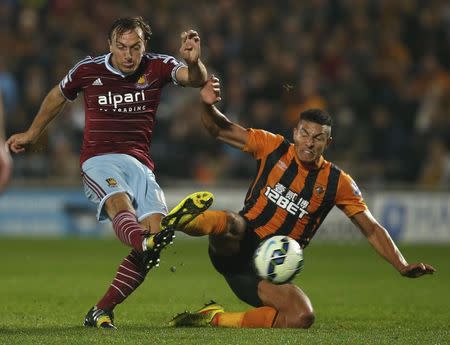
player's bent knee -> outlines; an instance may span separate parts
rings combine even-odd
[[[226,228],[224,232],[216,235],[209,235],[209,241],[211,250],[217,255],[228,256],[232,255],[240,251],[240,242],[243,237],[245,233],[245,222],[242,217],[235,213],[231,212],[226,212],[227,218],[227,223]]]
[[[301,328],[306,329],[312,326],[315,320],[315,317],[311,303],[306,294],[297,286],[293,284],[288,284],[276,285],[266,281],[261,281],[258,286],[258,295],[265,306],[266,305],[272,306],[279,311],[273,327],[280,328]]]
[[[288,312],[282,312],[280,311],[275,322],[274,326],[278,328],[293,328],[306,329],[310,328],[313,324],[315,320],[315,316],[313,312],[306,311],[299,313],[294,311]]]
[[[229,235],[234,237],[237,239],[241,239],[245,233],[246,224],[244,218],[238,214],[233,212],[227,212],[229,211],[226,212],[227,216],[227,226],[226,231]]]
[[[104,206],[107,213],[111,220],[112,219],[113,219],[118,212],[122,211],[127,210],[134,213],[135,212],[130,199],[127,193],[123,192],[124,193],[117,193],[108,197],[105,202]]]
[[[299,315],[298,316],[296,322],[296,326],[294,327],[299,328],[307,329],[309,328],[313,325],[315,321],[315,317],[314,313],[310,312],[305,312]]]

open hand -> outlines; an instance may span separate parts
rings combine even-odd
[[[207,104],[212,105],[220,101],[221,99],[220,94],[221,92],[219,79],[213,75],[207,80],[207,82],[202,88],[200,92],[201,98],[203,102]]]
[[[411,278],[416,278],[426,274],[432,274],[437,271],[436,270],[435,268],[428,264],[420,263],[413,263],[415,264],[410,264],[400,270],[401,275]]]
[[[182,57],[188,65],[196,64],[200,57],[200,38],[198,33],[194,30],[190,30],[181,33],[181,42],[180,53]]]

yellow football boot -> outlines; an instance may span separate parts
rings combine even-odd
[[[197,192],[190,195],[185,198],[164,217],[161,221],[161,229],[164,230],[170,228],[174,230],[180,230],[184,228],[184,226],[190,222],[199,215],[208,209],[212,205],[214,197],[212,193],[205,191]]]
[[[213,301],[211,301],[199,310],[192,312],[186,311],[175,316],[169,322],[169,326],[176,327],[205,327],[210,326],[212,321],[217,314],[224,312],[224,308],[220,305]]]

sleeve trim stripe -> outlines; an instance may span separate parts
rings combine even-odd
[[[92,58],[89,56],[84,59],[80,61],[68,72],[67,76],[69,81],[72,81],[71,75],[82,65],[87,63],[92,62]]]
[[[70,102],[71,102],[75,101],[67,97],[63,91],[62,87],[61,86],[62,80],[59,84],[59,88],[61,93],[66,100]]]
[[[176,74],[179,69],[183,67],[188,67],[182,63],[180,63],[172,69],[171,75],[173,83],[178,86],[180,83],[176,77]]]

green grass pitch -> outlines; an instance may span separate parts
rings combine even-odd
[[[250,329],[222,329],[214,328],[176,329],[167,327],[167,322],[173,314],[188,309],[195,309],[212,298],[221,303],[230,311],[240,311],[249,308],[233,296],[222,279],[212,268],[207,257],[205,239],[180,239],[163,253],[161,266],[153,271],[141,287],[123,304],[116,308],[117,331],[86,329],[80,326],[85,313],[97,300],[109,284],[122,257],[128,252],[116,239],[15,239],[1,238],[0,243],[1,273],[0,278],[0,344],[221,344],[390,344],[450,344],[450,246],[401,246],[402,251],[410,261],[419,260],[435,265],[439,273],[418,279],[402,278],[372,250],[368,244],[338,245],[314,243],[305,251],[305,268],[295,281],[311,297],[316,313],[316,322],[310,330]],[[173,273],[170,267],[177,267]]]

